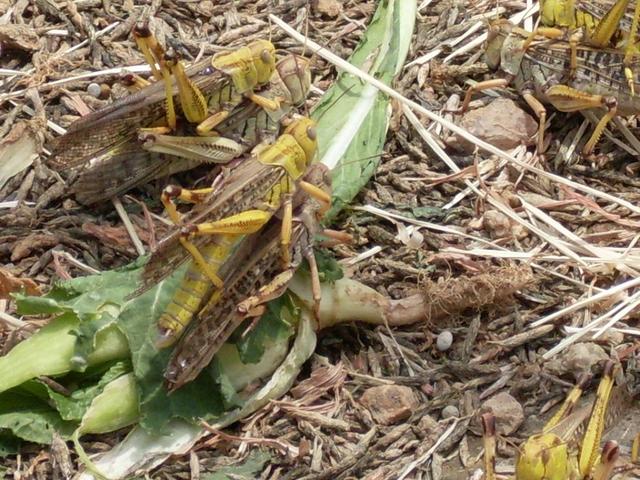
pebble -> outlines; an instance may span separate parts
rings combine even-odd
[[[538,128],[538,122],[529,114],[523,110],[513,100],[500,98],[492,101],[489,105],[466,112],[460,122],[460,126],[477,137],[503,150],[510,150],[522,144],[531,145]],[[460,148],[467,153],[473,153],[476,147],[468,141],[456,136],[455,140]]]
[[[449,330],[444,330],[438,334],[436,342],[436,346],[439,351],[446,351],[452,346],[453,340],[453,335]]]
[[[517,400],[507,392],[502,392],[490,398],[481,405],[479,418],[484,412],[492,411],[496,419],[496,429],[499,434],[504,435],[510,435],[515,433],[524,420],[524,415],[523,408]]]
[[[99,98],[102,92],[102,89],[100,85],[96,83],[90,83],[87,87],[87,93],[96,98]]]
[[[445,419],[451,418],[455,418],[459,417],[459,409],[455,406],[451,405],[447,405],[449,406],[444,407],[441,413],[442,418]]]
[[[568,373],[573,375],[577,379],[582,373],[586,373],[590,374],[594,372],[594,366],[599,363],[607,360],[609,357],[603,348],[595,343],[586,342],[571,345],[556,359],[547,363],[546,367],[548,371],[556,375],[561,376]]]
[[[373,418],[377,423],[384,425],[391,425],[407,419],[419,405],[419,400],[417,396],[410,387],[395,385],[385,385],[372,387],[366,390],[360,398],[361,403],[370,411]]]

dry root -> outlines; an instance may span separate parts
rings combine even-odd
[[[439,282],[427,281],[421,288],[421,292],[403,299],[389,302],[387,313],[387,319],[390,325],[404,325],[419,322],[437,323],[438,321],[451,320],[466,311],[472,309],[477,311],[494,306],[503,307],[513,302],[513,294],[519,290],[533,283],[534,277],[529,266],[510,266],[492,269],[485,273],[472,276],[463,276],[456,278],[449,278]]]

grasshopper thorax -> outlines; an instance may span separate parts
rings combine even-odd
[[[271,76],[275,69],[276,61],[275,47],[270,41],[264,40],[255,40],[248,44],[247,46],[251,52],[257,74],[257,80],[259,84],[263,84],[269,82]]]
[[[501,19],[491,23],[487,34],[487,38],[485,46],[484,61],[491,70],[495,71],[499,69],[501,65],[501,60],[504,42],[506,38],[509,34],[513,26],[508,20]]]
[[[274,81],[276,90],[281,90],[282,95],[286,98],[290,104],[297,106],[302,104],[307,97],[311,84],[311,75],[309,65],[309,61],[304,57],[293,54],[289,54],[276,63],[276,75],[274,75]]]
[[[298,159],[306,164],[302,165],[296,165],[301,171],[305,171],[307,166],[311,164],[315,155],[317,148],[317,139],[316,122],[306,117],[298,117],[285,129],[284,133],[292,136],[305,153],[305,158]]]

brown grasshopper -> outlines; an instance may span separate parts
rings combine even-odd
[[[316,187],[301,179],[316,153],[315,122],[303,117],[295,120],[273,144],[260,150],[231,171],[222,188],[190,191],[168,186],[163,195],[163,201],[171,219],[183,228],[162,242],[147,264],[143,276],[143,290],[163,279],[189,259],[189,252],[194,261],[188,269],[183,281],[166,310],[159,320],[158,347],[165,347],[174,343],[199,307],[214,289],[225,289],[224,283],[217,274],[217,270],[234,248],[241,235],[253,233],[263,226],[280,206],[285,205],[281,239],[284,262],[288,259],[287,247],[290,235],[292,210],[291,198],[297,187],[327,205],[331,199]],[[172,202],[177,198],[197,204],[185,218],[181,218]]]
[[[599,49],[603,48],[624,49],[623,67],[626,79],[631,91],[635,94],[634,81],[634,72],[632,66],[634,55],[638,53],[636,44],[640,14],[640,3],[636,2],[635,8],[631,9],[629,0],[540,0],[540,21],[543,26],[536,29],[529,37],[525,44],[525,48],[538,34],[557,39],[567,35],[564,30],[568,30],[568,38],[571,49],[570,73],[574,74],[577,62],[576,53],[576,47],[578,43],[584,44]]]
[[[275,218],[257,234],[245,237],[220,268],[225,287],[214,291],[198,314],[198,319],[180,340],[170,359],[165,374],[168,390],[173,391],[193,380],[210,361],[222,345],[247,317],[257,317],[264,312],[264,303],[282,295],[303,257],[307,259],[310,267],[313,293],[317,311],[320,299],[320,283],[312,247],[313,240],[321,213],[327,206],[313,201],[304,191],[300,191],[293,203],[301,203],[296,212],[287,249],[292,262],[283,266],[280,253],[281,245],[281,220]],[[304,179],[324,191],[330,184],[329,171],[321,164],[313,164]]]
[[[583,155],[590,155],[609,121],[616,115],[630,115],[640,113],[640,99],[633,94],[626,80],[623,70],[624,53],[618,50],[593,48],[581,45],[576,46],[577,62],[574,74],[570,75],[571,47],[567,42],[537,38],[525,48],[529,33],[512,25],[507,21],[498,21],[490,26],[485,53],[485,62],[494,70],[501,70],[505,78],[480,82],[468,90],[460,110],[465,112],[474,92],[497,87],[505,87],[512,82],[539,119],[538,140],[538,153],[543,151],[546,110],[541,101],[550,104],[559,111],[572,112],[595,108],[606,110],[583,149]],[[638,64],[633,63],[633,71],[637,72]]]
[[[238,103],[228,116],[216,126],[216,136],[184,136],[185,128],[180,129],[174,136],[142,130],[137,137],[122,142],[110,150],[85,163],[84,168],[71,188],[79,202],[86,204],[92,204],[120,194],[137,185],[195,167],[203,163],[226,163],[260,143],[273,140],[279,132],[280,122],[294,107],[304,102],[310,88],[310,72],[308,61],[302,57],[291,54],[279,60],[267,86],[260,91],[261,97],[277,103],[279,107],[274,110],[269,110],[249,99],[245,99]],[[233,89],[230,84],[218,91],[218,96],[229,94]],[[218,98],[214,103],[218,105],[229,105]]]
[[[229,115],[228,105],[234,106],[247,98],[270,110],[277,110],[277,102],[255,95],[254,90],[268,82],[275,69],[275,48],[269,41],[257,40],[232,52],[216,54],[212,58],[199,62],[185,70],[181,62],[165,52],[144,24],[138,24],[134,33],[135,37],[151,68],[155,78],[159,81],[145,86],[136,93],[119,99],[111,105],[78,120],[69,129],[55,144],[51,164],[61,168],[67,168],[79,165],[137,137],[141,129],[167,133],[176,129],[179,113],[191,124],[197,124],[199,133],[206,134]],[[180,104],[180,109],[176,110],[176,103]]]

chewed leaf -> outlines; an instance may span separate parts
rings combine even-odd
[[[384,146],[390,115],[389,99],[374,87],[343,71],[335,83],[326,93],[311,115],[318,123],[319,160],[333,170],[333,206],[326,218],[333,217],[356,196],[376,170]],[[409,0],[401,0],[393,2],[381,2],[362,40],[348,61],[384,82],[389,85],[400,71],[408,52],[415,19],[416,2]]]

